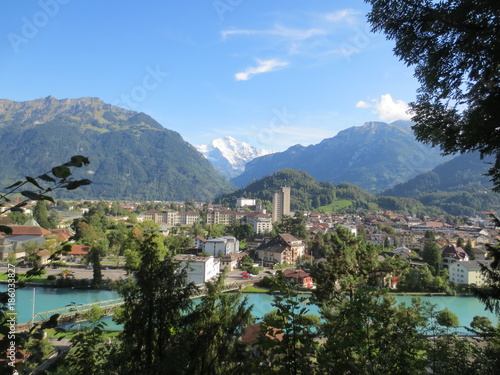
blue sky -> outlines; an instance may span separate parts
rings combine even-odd
[[[406,103],[414,101],[418,85],[411,70],[392,54],[393,44],[382,35],[371,33],[365,17],[370,8],[361,0],[342,1],[298,0],[279,1],[249,0],[120,1],[112,0],[26,0],[0,2],[0,98],[21,101],[53,95],[58,98],[98,97],[109,103],[149,114],[167,128],[177,131],[190,143],[198,145],[226,135],[262,148],[280,151],[298,143],[305,145],[315,144],[345,128],[362,125],[365,121],[407,119]]]

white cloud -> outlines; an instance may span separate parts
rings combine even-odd
[[[365,101],[360,101],[356,103],[355,108],[371,108],[374,110],[372,112],[378,115],[379,119],[382,121],[390,122],[398,120],[411,120],[412,115],[409,112],[409,107],[407,103],[401,100],[394,100],[390,94],[382,94],[380,100],[373,99],[371,100],[372,104]]]
[[[254,75],[265,73],[277,70],[284,67],[288,65],[288,62],[276,60],[277,59],[272,59],[268,60],[257,60],[259,65],[255,67],[248,67],[245,71],[241,72],[235,74],[235,79],[238,81],[245,81],[250,79]]]
[[[371,108],[372,106],[372,105],[364,101],[360,101],[356,103],[355,107],[358,108]]]
[[[268,30],[235,29],[222,31],[222,36],[225,38],[232,35],[263,35],[267,36],[270,35],[282,37],[287,39],[296,40],[303,40],[308,39],[315,36],[320,35],[326,34],[326,32],[320,29],[315,28],[307,29],[294,29],[276,25],[274,29]]]
[[[343,9],[334,12],[328,13],[324,15],[324,19],[329,22],[336,23],[345,22],[349,23],[349,24],[354,22],[357,21],[357,16],[361,13],[352,9]]]

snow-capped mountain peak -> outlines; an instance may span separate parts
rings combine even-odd
[[[196,146],[197,150],[203,154],[214,166],[215,168],[220,174],[229,179],[238,175],[244,171],[246,163],[258,157],[274,153],[274,151],[266,150],[264,149],[260,150],[247,143],[238,141],[232,137],[226,136],[227,137],[218,138],[213,140],[207,145]]]

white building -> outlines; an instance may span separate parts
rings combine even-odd
[[[204,257],[184,254],[180,254],[175,256],[175,260],[176,260],[184,264],[188,264],[188,282],[192,282],[197,285],[203,284],[208,281],[210,281],[217,277],[220,271],[220,261],[211,256],[209,257]]]
[[[485,281],[483,276],[481,272],[480,273],[481,268],[480,264],[488,265],[493,261],[463,261],[459,262],[456,262],[448,266],[449,272],[449,281],[460,284],[470,284],[483,285]]]
[[[272,231],[273,225],[271,216],[263,213],[255,212],[257,213],[251,213],[245,216],[245,221],[253,227],[254,233],[259,234],[268,233]]]
[[[230,254],[239,252],[239,241],[235,237],[225,236],[221,237],[207,240],[205,243],[203,251],[209,253],[215,257],[218,257],[220,250],[224,256]]]
[[[245,198],[241,197],[243,198],[237,198],[237,201],[236,206],[238,207],[242,207],[255,206],[256,204],[256,200],[254,199]]]

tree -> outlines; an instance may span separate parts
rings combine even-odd
[[[31,263],[33,267],[33,268],[37,268],[41,265],[41,261],[37,254],[40,249],[40,245],[37,241],[32,240],[22,244],[22,249],[25,253],[25,259]]]
[[[427,238],[434,241],[436,239],[435,237],[435,233],[432,231],[426,231],[424,235],[424,238]]]
[[[435,276],[439,275],[442,263],[442,250],[437,243],[433,241],[430,241],[425,244],[422,254],[422,258],[429,265],[434,275]]]
[[[459,320],[457,315],[447,308],[444,309],[439,311],[438,310],[436,317],[436,322],[442,326],[449,328],[459,327]]]
[[[333,299],[340,300],[348,298],[352,298],[356,289],[368,285],[376,285],[378,282],[378,277],[384,273],[378,259],[378,250],[372,245],[366,242],[360,237],[355,236],[345,227],[340,226],[332,233],[328,233],[324,235],[324,247],[323,252],[327,261],[316,264],[311,270],[311,275],[316,282],[317,288],[314,292],[315,297],[321,302],[330,301]]]
[[[79,168],[89,164],[88,158],[78,155],[72,157],[70,161],[58,166],[54,167],[49,171],[34,178],[29,176],[22,180],[16,182],[4,189],[6,192],[0,194],[0,214],[4,214],[12,212],[22,212],[22,208],[27,205],[29,201],[33,200],[38,201],[50,201],[54,203],[54,199],[46,194],[55,190],[60,189],[72,190],[91,183],[89,179],[77,180],[73,180],[71,168],[75,167]],[[9,337],[11,322],[8,321],[14,318],[9,307],[9,292],[4,292],[0,294],[0,335],[4,337]],[[9,365],[9,360],[0,361],[0,373],[5,374],[17,374],[23,365],[22,362],[17,363],[15,368]],[[34,338],[33,332],[21,333],[21,332],[16,335],[15,341],[16,349],[24,349],[30,338]],[[11,345],[11,340],[0,340],[0,352],[3,358],[7,358],[7,351]],[[10,196],[18,192],[25,198],[10,207],[5,207],[7,203],[11,201]],[[12,229],[8,226],[4,225],[0,225],[0,231],[7,234],[12,234]],[[44,342],[39,345],[35,343],[36,350],[43,353],[47,347]],[[61,252],[68,250],[68,246],[60,248],[59,253],[53,253],[49,259],[53,259],[58,256]],[[22,350],[16,350],[16,358],[23,360],[25,357]],[[58,321],[52,316],[48,322]],[[13,281],[18,281],[17,274]]]
[[[421,84],[416,102],[409,105],[414,114],[412,119],[416,124],[413,128],[418,140],[440,147],[445,155],[460,152],[480,151],[481,156],[494,155],[495,161],[489,171],[495,186],[495,190],[500,190],[500,131],[498,126],[500,94],[500,35],[497,30],[500,19],[500,9],[496,0],[467,1],[463,0],[424,1],[416,0],[366,0],[373,6],[368,18],[374,31],[383,31],[387,38],[396,42],[394,53],[408,65],[415,67],[415,76]]]
[[[193,238],[187,236],[181,235],[175,235],[171,234],[166,236],[164,240],[165,244],[170,252],[173,254],[183,253],[185,250],[193,247],[194,243]]]
[[[242,223],[238,221],[231,227],[230,232],[240,241],[246,239],[254,234],[254,232],[253,228],[250,224],[246,223]]]
[[[308,309],[306,305],[307,298],[298,294],[293,285],[287,284],[283,275],[279,273],[271,279],[270,293],[274,296],[271,305],[276,308],[275,314],[267,314],[261,325],[260,335],[257,346],[257,357],[253,365],[252,373],[287,374],[315,374],[315,361],[318,344],[316,340],[318,332],[315,328],[317,321],[308,318]]]
[[[464,249],[468,255],[470,260],[475,260],[475,252],[474,254],[472,243],[470,238],[469,238],[466,243]]]
[[[8,217],[15,223],[13,224],[22,225],[29,219],[29,216],[21,212],[10,212],[8,215]]]
[[[40,226],[46,229],[53,229],[56,227],[49,220],[47,209],[46,201],[38,201],[35,206],[33,212],[33,216]]]
[[[247,299],[241,299],[241,295],[237,293],[224,293],[225,281],[224,273],[217,281],[206,283],[207,293],[193,311],[189,319],[193,322],[182,334],[185,338],[185,351],[189,360],[187,367],[189,374],[234,374],[240,372],[247,366],[245,354],[245,345],[240,339],[244,328],[253,322],[253,317],[251,313],[252,307],[247,305]]]
[[[227,227],[223,224],[212,224],[214,225],[207,224],[205,229],[208,233],[208,237],[211,238],[217,238],[222,236],[225,234]]]
[[[276,222],[273,226],[273,230],[274,234],[279,234],[286,233],[290,234],[299,239],[307,239],[308,235],[306,227],[306,218],[301,211],[296,211],[294,218],[287,215],[283,217],[282,221]]]
[[[89,252],[87,256],[88,258],[88,262],[93,264],[93,275],[92,286],[95,288],[99,288],[102,284],[102,271],[101,258],[105,256],[108,249],[109,243],[106,238],[99,239],[101,240],[94,241]]]
[[[169,373],[183,366],[182,359],[186,358],[180,352],[183,345],[180,337],[177,333],[186,325],[186,313],[190,311],[192,304],[191,297],[196,289],[194,285],[187,283],[187,269],[174,260],[165,247],[161,234],[147,223],[135,233],[138,246],[139,263],[128,265],[134,273],[134,277],[118,284],[118,291],[124,300],[124,305],[119,314],[115,317],[118,322],[124,324],[124,329],[121,338],[121,359],[120,374],[135,374],[139,372],[145,374]]]
[[[351,299],[335,302],[334,306],[324,305],[321,311],[324,322],[321,327],[326,342],[318,354],[319,374],[427,374],[425,367],[427,360],[422,354],[426,350],[427,338],[421,334],[420,329],[426,322],[421,306],[417,303],[407,306],[403,304],[397,304],[393,298],[386,296],[380,291],[375,293],[371,290],[364,288],[357,290]]]

